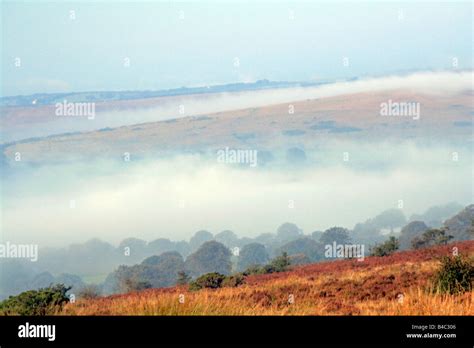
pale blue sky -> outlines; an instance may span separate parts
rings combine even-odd
[[[472,69],[472,6],[470,2],[456,3],[403,2],[399,3],[361,2],[344,3],[280,2],[239,2],[225,3],[206,1],[189,3],[165,2],[107,2],[82,3],[14,2],[2,2],[2,58],[2,95],[32,94],[38,92],[157,89],[248,81],[266,78],[272,80],[311,80],[380,75],[417,70],[441,70],[452,69],[452,59],[457,56],[459,69]],[[233,61],[237,56],[241,65],[236,69]],[[343,57],[348,57],[350,66],[343,66]],[[21,67],[15,67],[16,57],[21,58]],[[130,67],[123,67],[127,56],[130,60]],[[70,19],[70,10],[75,10],[75,20]]]

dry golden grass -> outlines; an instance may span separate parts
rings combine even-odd
[[[439,247],[431,250],[400,253],[389,257],[379,258],[368,258],[359,264],[354,260],[339,261],[298,267],[292,271],[276,274],[249,277],[247,283],[237,288],[228,288],[190,292],[184,287],[147,290],[128,294],[111,296],[87,301],[80,301],[67,305],[60,314],[67,315],[474,315],[474,292],[469,292],[462,295],[435,295],[427,291],[431,277],[439,265],[437,258],[449,252],[448,247]],[[465,254],[474,255],[474,242],[464,242],[456,246]]]

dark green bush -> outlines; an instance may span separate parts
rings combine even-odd
[[[398,239],[392,236],[388,239],[388,240],[381,244],[376,245],[372,248],[371,253],[372,256],[387,256],[399,249],[399,243]]]
[[[270,267],[264,266],[271,272],[266,272],[269,273],[278,272],[282,272],[287,270],[291,263],[290,259],[287,253],[283,252],[281,255],[272,260]]]
[[[58,284],[50,287],[37,290],[31,290],[21,293],[16,296],[11,296],[6,300],[0,302],[0,313],[4,315],[25,315],[40,316],[53,314],[62,308],[65,303],[69,302],[69,298],[66,294],[72,287],[67,287],[62,284]]]
[[[245,270],[242,274],[245,276],[256,274],[267,274],[279,272],[283,272],[287,270],[291,263],[291,259],[285,251],[282,254],[274,259],[268,264],[261,266],[251,266]]]
[[[241,274],[237,274],[229,276],[228,276],[223,280],[222,285],[224,287],[237,287],[243,284],[244,282],[244,276]]]
[[[208,273],[203,275],[199,277],[194,281],[190,283],[189,290],[194,291],[196,291],[205,288],[209,288],[213,289],[220,288],[222,285],[223,280],[224,282],[225,277],[224,275],[219,273],[214,272],[212,273]]]
[[[252,266],[243,272],[229,276],[214,272],[205,274],[201,276],[189,284],[189,290],[196,291],[205,288],[209,288],[214,289],[222,287],[236,287],[244,283],[245,276],[256,274],[265,274],[269,273],[282,272],[287,270],[290,263],[290,259],[285,251],[281,256],[273,259],[271,263],[263,266]]]
[[[255,265],[248,267],[242,274],[245,276],[257,274],[265,274],[265,266],[262,266]]]
[[[441,266],[435,275],[433,281],[433,291],[437,293],[447,293],[451,294],[462,293],[473,290],[474,270],[474,265],[472,260],[459,256],[454,256],[452,257],[444,257],[441,261]]]
[[[267,264],[262,267],[263,274],[269,274],[278,272],[277,268],[272,264]]]

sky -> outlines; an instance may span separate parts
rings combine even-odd
[[[454,71],[472,70],[472,3],[388,2],[323,2],[191,2],[66,2],[60,3],[3,1],[1,5],[1,96],[62,92],[160,89],[255,81],[260,79],[296,81],[322,81],[361,77],[359,81],[337,83],[303,91],[307,99],[360,91],[377,91],[407,86],[421,92],[430,87],[444,95],[451,88],[457,93],[472,82],[472,72],[450,74]],[[369,144],[373,154],[360,144],[350,144],[351,148],[365,154],[367,158],[384,159],[388,150],[398,154],[396,168],[382,174],[376,171],[359,172],[341,167],[307,168],[298,173],[297,179],[287,170],[248,172],[219,166],[214,163],[197,163],[188,158],[141,162],[125,171],[112,162],[50,164],[16,173],[4,188],[0,226],[5,240],[61,245],[97,237],[116,242],[126,237],[183,239],[202,228],[215,233],[229,228],[241,235],[254,236],[263,232],[273,232],[284,221],[296,222],[306,233],[338,225],[350,227],[396,205],[401,196],[407,202],[405,214],[420,213],[430,206],[455,201],[461,204],[471,203],[472,163],[462,162],[459,169],[447,166],[440,169],[439,159],[455,150],[440,145],[426,150],[411,144]],[[194,114],[298,100],[303,94],[302,89],[256,92],[193,104],[185,109]],[[159,109],[104,115],[104,122],[140,123],[172,113],[161,104]],[[288,199],[295,199],[298,208],[288,210]],[[348,148],[348,144],[338,144],[337,151]],[[392,77],[404,73],[414,73],[406,77]]]
[[[388,2],[255,2],[239,1],[223,3],[215,1],[186,2],[118,2],[112,1],[90,2],[18,2],[6,1],[2,2],[1,96],[41,93],[116,90],[143,90],[198,86],[237,82],[252,82],[260,79],[296,81],[336,80],[354,77],[375,76],[424,70],[455,70],[472,69],[472,3]]]

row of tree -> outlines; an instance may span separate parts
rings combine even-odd
[[[129,238],[123,241],[116,247],[96,239],[82,244],[71,245],[68,249],[40,250],[41,256],[36,264],[12,260],[8,261],[0,260],[0,298],[26,290],[47,286],[54,282],[63,282],[73,287],[73,291],[86,287],[79,276],[88,275],[109,275],[102,288],[106,293],[126,290],[127,284],[123,281],[119,286],[116,279],[128,279],[129,287],[134,287],[142,279],[154,287],[170,286],[176,284],[178,272],[185,272],[187,276],[195,278],[205,273],[216,272],[226,275],[230,272],[239,272],[255,265],[264,265],[271,259],[285,253],[289,254],[293,265],[325,260],[324,246],[334,242],[338,244],[363,244],[375,254],[382,254],[399,249],[419,248],[436,244],[446,243],[452,240],[465,240],[474,238],[474,232],[472,225],[474,218],[474,205],[470,205],[459,213],[448,219],[438,228],[434,228],[421,221],[412,221],[396,232],[393,227],[405,220],[399,211],[386,211],[364,224],[378,229],[370,237],[362,232],[360,224],[352,231],[339,227],[334,227],[324,231],[315,231],[308,235],[293,223],[283,223],[275,233],[264,233],[254,238],[238,237],[234,232],[227,230],[214,235],[206,230],[197,231],[188,241],[172,241],[162,238],[149,242],[135,238]],[[382,226],[392,226],[383,232]],[[397,238],[395,243],[390,237]]]

